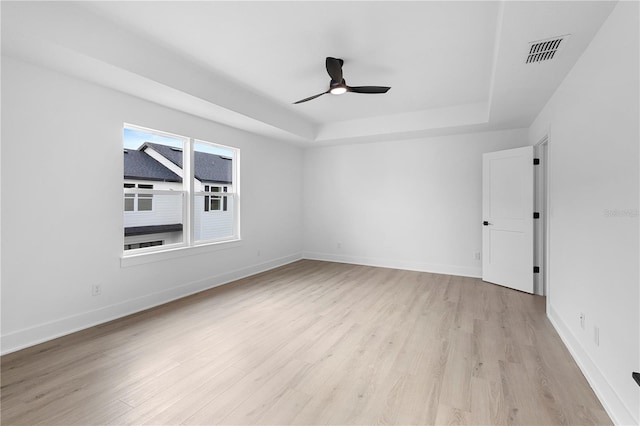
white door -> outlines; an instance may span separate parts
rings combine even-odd
[[[483,257],[482,279],[486,281],[530,293],[534,291],[533,258],[533,213],[534,189],[533,146],[483,154]]]

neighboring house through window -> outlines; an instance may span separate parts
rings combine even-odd
[[[166,247],[192,246],[206,243],[239,239],[239,231],[237,208],[238,199],[235,184],[239,151],[233,148],[125,124],[124,138],[124,252],[160,251]],[[185,179],[185,169],[193,172]]]

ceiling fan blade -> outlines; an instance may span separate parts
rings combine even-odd
[[[330,57],[326,57],[326,68],[328,73],[331,78],[332,82],[336,82],[340,83],[343,79],[342,72],[342,67],[344,60]]]
[[[376,86],[358,86],[356,87],[348,87],[348,91],[351,92],[355,93],[372,94],[385,93],[392,87]]]
[[[318,94],[295,102],[293,103],[296,104],[297,104],[309,101],[319,97],[323,95],[329,92],[325,92]]]

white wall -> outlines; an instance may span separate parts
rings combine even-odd
[[[245,133],[3,56],[2,61],[2,247],[2,352],[7,352],[246,275],[298,259],[301,251],[301,148]],[[241,150],[241,229],[243,241],[218,250],[201,248],[190,251],[190,255],[122,268],[120,259],[123,249],[122,179],[123,173],[122,134],[124,122],[233,146]],[[92,284],[102,284],[102,296],[91,297]]]
[[[528,145],[526,129],[513,130],[354,145],[322,147],[304,150],[304,257],[469,276],[481,276],[481,261],[474,259],[474,253],[481,251],[481,182],[482,153]]]
[[[631,371],[640,371],[639,260],[639,133],[638,2],[620,2],[585,52],[530,128],[530,141],[535,142],[549,134],[550,175],[550,291],[548,299],[548,314],[616,424],[638,424],[640,420],[640,390],[631,377]],[[594,343],[594,327],[600,327],[600,345]],[[580,328],[579,316],[581,312],[586,314],[586,328]]]

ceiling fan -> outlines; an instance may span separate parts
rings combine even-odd
[[[329,89],[325,92],[294,102],[294,104],[297,104],[309,101],[328,93],[339,95],[347,92],[369,94],[385,93],[391,88],[384,86],[348,86],[343,78],[342,71],[342,66],[344,62],[342,59],[327,57],[326,60],[326,68],[328,73],[331,78]]]

